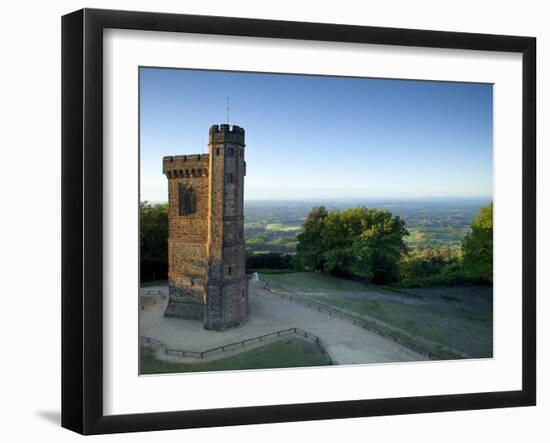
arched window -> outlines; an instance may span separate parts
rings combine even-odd
[[[196,194],[195,190],[191,187],[186,188],[184,184],[180,182],[179,187],[179,215],[187,215],[191,214],[196,213],[197,209],[196,198]]]

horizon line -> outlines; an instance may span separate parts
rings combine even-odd
[[[268,198],[245,198],[243,202],[256,202],[260,201],[281,202],[317,202],[321,201],[338,202],[363,201],[410,201],[433,200],[488,200],[493,201],[493,196],[424,196],[420,197],[359,197],[341,198],[343,197],[327,198]],[[145,200],[140,198],[139,202],[168,203],[168,200]]]

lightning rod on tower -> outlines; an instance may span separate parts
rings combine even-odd
[[[227,120],[227,124],[229,124],[229,120],[230,104],[229,97],[226,97],[226,104]]]

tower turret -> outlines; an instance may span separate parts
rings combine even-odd
[[[248,316],[248,290],[245,272],[245,253],[243,229],[244,217],[243,207],[244,195],[245,157],[245,131],[236,125],[232,127],[226,124],[212,126],[209,131],[210,185],[209,232],[208,243],[209,270],[206,305],[207,317],[206,328],[221,329],[241,323]]]

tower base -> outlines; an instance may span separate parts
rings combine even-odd
[[[204,329],[208,330],[221,331],[225,331],[225,330],[233,328],[238,327],[246,323],[247,319],[242,319],[244,320],[239,321],[224,323],[209,323],[207,322],[203,323]]]
[[[204,312],[204,304],[200,303],[186,302],[170,299],[164,314],[165,317],[185,319],[194,320],[202,320]]]
[[[200,293],[185,289],[179,288],[172,284],[169,284],[169,299],[167,307],[164,314],[165,317],[177,318],[193,320],[203,320],[204,314],[204,304]]]

